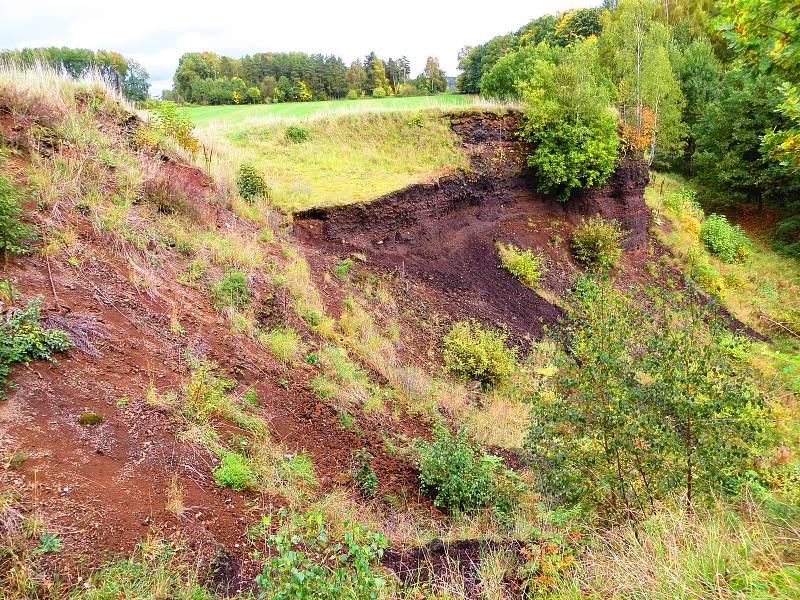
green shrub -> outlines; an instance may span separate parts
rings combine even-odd
[[[353,89],[349,89],[347,93],[346,98],[350,100],[354,100],[358,98],[359,96],[357,91]]]
[[[53,361],[52,354],[65,351],[74,345],[66,332],[56,329],[44,329],[41,325],[40,320],[41,298],[37,298],[27,303],[23,309],[9,311],[4,320],[0,322],[0,399],[5,399],[6,395],[4,389],[9,383],[7,378],[10,372],[10,366],[15,363],[22,363],[26,364],[33,360],[43,359]]]
[[[585,189],[602,185],[614,171],[617,163],[619,140],[616,130],[616,122],[613,116],[607,114],[590,126],[559,120],[542,122],[531,120],[522,128],[522,136],[534,146],[527,158],[527,163],[537,178],[539,191],[543,193],[556,193],[559,200],[566,201],[574,190]]]
[[[269,198],[270,191],[263,176],[257,171],[253,165],[246,163],[242,163],[238,171],[236,182],[239,194],[245,201],[252,202],[259,198]]]
[[[697,199],[697,192],[689,188],[682,188],[666,195],[663,199],[663,204],[666,209],[671,211],[675,215],[680,216],[686,211],[701,219],[703,218],[703,211]]]
[[[286,139],[293,143],[302,143],[308,140],[309,134],[307,130],[299,126],[292,125],[287,128],[285,133]]]
[[[193,132],[194,130],[194,124],[187,112],[178,109],[176,104],[172,102],[161,102],[153,111],[151,121],[154,129],[166,137],[174,141],[181,147],[193,153],[199,149],[199,143]]]
[[[542,254],[535,254],[529,249],[523,251],[512,244],[504,244],[498,241],[497,246],[502,265],[505,268],[524,285],[534,289],[539,285],[541,278],[546,271],[544,266],[545,258]]]
[[[381,87],[377,87],[373,89],[372,96],[375,98],[385,98],[387,94],[385,89]]]
[[[266,338],[267,344],[274,356],[281,361],[285,363],[293,362],[299,351],[302,341],[298,333],[292,327],[286,326],[276,328],[270,331]]]
[[[506,346],[507,334],[491,329],[484,329],[476,320],[457,322],[443,338],[443,356],[445,369],[460,379],[466,381],[474,380],[480,382],[483,387],[487,389],[504,382],[513,374],[517,366],[516,359],[516,348],[510,348]]]
[[[213,475],[220,487],[228,487],[238,492],[253,488],[256,483],[256,475],[251,467],[247,458],[235,452],[226,452],[222,459],[221,464],[213,471]]]
[[[33,230],[21,221],[22,211],[21,205],[22,195],[9,177],[0,175],[0,253],[7,252],[15,254],[24,254],[29,251],[24,245],[25,239],[33,236]]]
[[[542,492],[567,504],[599,507],[605,516],[627,520],[654,510],[680,495],[681,502],[707,500],[714,503],[720,494],[741,491],[742,475],[753,467],[756,457],[769,452],[771,410],[745,361],[746,347],[730,337],[727,324],[716,315],[717,308],[694,294],[656,288],[618,290],[608,277],[601,280],[586,276],[565,299],[565,316],[550,358],[556,368],[552,377],[532,394],[529,432],[525,444]]]
[[[222,410],[228,402],[227,394],[235,385],[234,381],[217,376],[215,372],[217,367],[213,362],[195,359],[190,356],[189,361],[192,371],[183,391],[185,417],[200,421],[206,420],[212,413]]]
[[[352,259],[347,258],[334,265],[331,270],[340,278],[346,278],[352,268],[354,263]]]
[[[588,220],[583,219],[573,232],[571,240],[573,252],[577,260],[590,269],[601,271],[610,269],[616,264],[622,253],[620,242],[624,235],[619,223],[615,220],[606,221],[601,216],[592,216]]]
[[[423,442],[420,446],[419,461],[420,483],[422,492],[432,498],[434,506],[451,513],[471,513],[494,504],[497,513],[505,514],[515,506],[520,490],[519,482],[515,475],[504,468],[499,457],[483,453],[469,442],[465,428],[460,428],[454,437],[445,427],[435,429],[433,442]]]
[[[365,449],[367,448],[360,448],[362,449],[353,451],[353,476],[356,483],[363,495],[367,498],[372,498],[376,495],[378,479],[376,474],[370,463],[374,456]]]
[[[752,254],[752,243],[743,232],[740,226],[732,226],[724,215],[711,214],[706,217],[701,226],[700,237],[707,250],[721,260],[727,263],[742,263],[747,262]]]
[[[259,597],[268,600],[308,599],[319,600],[347,600],[376,599],[381,597],[386,583],[380,572],[380,561],[387,543],[382,535],[365,530],[358,522],[347,522],[342,536],[333,536],[327,530],[319,513],[310,511],[303,515],[291,515],[290,520],[277,534],[270,537],[271,557],[264,565],[263,572],[256,579],[261,593]],[[282,508],[279,514],[286,515],[286,511]]]
[[[215,308],[218,310],[225,307],[239,308],[248,304],[250,300],[250,292],[246,284],[246,277],[244,273],[237,270],[228,270],[221,280],[212,286],[212,294]]]

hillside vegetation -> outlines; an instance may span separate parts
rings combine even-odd
[[[397,111],[387,109],[377,113],[345,112],[303,120],[294,125],[284,122],[243,122],[238,125],[228,125],[226,116],[215,122],[215,127],[200,131],[200,140],[218,154],[211,168],[219,180],[224,181],[243,161],[251,164],[265,177],[271,204],[288,212],[318,206],[328,206],[370,199],[419,181],[423,181],[465,166],[464,158],[455,145],[454,137],[442,115],[442,109],[414,113],[404,107]]]
[[[795,82],[794,40],[751,29],[747,16],[763,17],[760,3],[721,3],[731,47],[714,32],[706,3],[627,1],[545,17],[463,53],[461,86],[511,100],[454,105],[400,98],[336,101],[336,111],[314,102],[268,107],[185,108],[166,101],[138,113],[115,83],[90,70],[72,77],[40,63],[0,65],[0,563],[0,600],[81,598],[510,600],[536,598],[800,598],[800,267],[778,232],[735,203],[715,203],[710,179],[672,173],[712,153],[710,120],[732,96],[719,89],[687,113],[694,69],[674,65],[725,63],[714,82],[745,76],[748,93],[761,82],[752,61],[779,61],[770,76]],[[794,89],[789,84],[767,103],[787,117],[766,134],[742,111],[747,144],[765,144],[756,166],[791,188],[795,153]],[[187,77],[180,93],[194,94],[229,85],[231,77]],[[772,223],[792,221],[789,196],[764,200]],[[390,86],[383,61],[371,55],[373,90]],[[182,71],[214,61],[230,60],[208,53],[184,55]],[[227,65],[274,67],[269,54]]]

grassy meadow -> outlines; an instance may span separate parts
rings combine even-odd
[[[466,166],[465,158],[457,146],[455,137],[443,115],[452,111],[504,107],[484,102],[473,96],[445,95],[433,97],[396,98],[241,106],[192,107],[186,110],[197,126],[197,133],[203,145],[215,150],[210,162],[199,156],[201,166],[211,168],[217,180],[234,186],[232,176],[243,162],[250,163],[264,175],[271,190],[270,202],[287,213],[313,207],[339,205],[372,199],[414,183],[428,180]],[[302,130],[301,139],[292,139],[286,132]]]
[[[199,129],[221,125],[228,126],[245,125],[252,121],[275,120],[301,120],[340,113],[389,112],[415,111],[428,109],[476,106],[482,102],[474,95],[445,94],[436,96],[369,98],[353,100],[336,100],[305,102],[292,102],[268,104],[204,106],[195,106],[186,110]]]

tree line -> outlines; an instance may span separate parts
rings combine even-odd
[[[258,53],[237,58],[203,52],[182,54],[174,76],[174,88],[164,93],[163,99],[199,104],[229,104],[320,100],[368,96],[381,97],[392,95],[418,95],[440,93],[447,89],[447,81],[436,57],[429,57],[422,73],[412,80],[410,61],[405,57],[382,59],[372,52],[363,59],[354,60],[348,67],[339,56],[298,52]]]
[[[607,0],[602,7],[576,10],[537,18],[513,33],[497,36],[484,44],[460,50],[458,91],[524,102],[523,136],[532,144],[528,162],[539,177],[541,190],[568,198],[572,190],[600,184],[612,173],[620,155],[645,159],[656,168],[679,172],[701,185],[705,198],[718,205],[771,204],[788,215],[775,230],[777,249],[800,258],[800,62],[800,14],[791,0],[619,0]]]
[[[95,69],[130,101],[143,101],[148,97],[150,85],[148,72],[139,63],[116,52],[101,50],[95,51],[88,49],[60,47],[42,47],[40,48],[25,48],[21,50],[8,50],[0,51],[0,63],[15,63],[25,66],[40,64],[49,65],[74,78],[80,78]]]

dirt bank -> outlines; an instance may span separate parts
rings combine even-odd
[[[543,289],[561,293],[577,269],[564,245],[571,231],[584,217],[595,214],[618,219],[626,230],[625,249],[637,253],[647,245],[650,214],[642,195],[649,179],[645,163],[623,162],[604,187],[584,192],[565,204],[537,192],[535,180],[526,173],[522,161],[526,150],[513,137],[515,117],[459,117],[452,124],[472,158],[473,172],[445,177],[435,182],[414,185],[367,203],[304,211],[295,216],[296,230],[303,240],[338,254],[361,253],[372,263],[423,283],[447,314],[507,324],[515,337],[541,336],[543,326],[556,322],[562,311],[542,294],[520,285],[506,270],[500,269],[495,244],[498,240],[541,252],[550,259]]]

